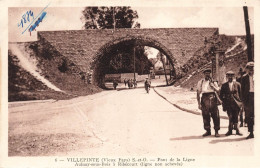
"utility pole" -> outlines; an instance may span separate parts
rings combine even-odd
[[[116,23],[115,20],[115,7],[113,7],[113,28],[115,32]]]
[[[252,48],[251,45],[251,40],[250,27],[249,23],[248,10],[247,6],[243,6],[244,16],[245,24],[246,32],[246,36],[247,50],[248,58],[248,62],[253,61],[252,53],[251,48]]]
[[[134,44],[134,51],[133,55],[134,59],[133,57],[134,63],[134,82],[136,78],[135,73],[135,42]]]

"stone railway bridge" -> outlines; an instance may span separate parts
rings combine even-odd
[[[149,46],[157,49],[165,55],[169,60],[173,67],[177,64],[180,65],[184,64],[198,49],[204,45],[205,38],[209,39],[214,36],[218,36],[218,28],[160,28],[156,29],[117,29],[114,31],[113,29],[91,30],[80,30],[58,31],[38,31],[38,40],[41,44],[50,46],[68,59],[76,64],[83,72],[87,72],[93,69],[92,80],[93,83],[101,87],[103,86],[104,76],[109,65],[110,61],[113,56],[110,52],[113,47],[117,47],[121,43],[133,43],[137,45]],[[107,57],[108,53],[110,57]]]

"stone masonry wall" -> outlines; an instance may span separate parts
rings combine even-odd
[[[46,41],[54,47],[61,54],[69,59],[77,65],[84,72],[90,71],[90,66],[97,54],[104,45],[108,45],[107,46],[133,39],[137,38],[141,39],[142,45],[145,45],[153,47],[163,52],[176,63],[175,60],[180,65],[184,64],[198,49],[204,45],[205,38],[209,38],[214,35],[218,35],[218,28],[161,28],[157,29],[116,29],[115,31],[111,29],[95,30],[80,30],[58,31],[38,31],[38,40]]]

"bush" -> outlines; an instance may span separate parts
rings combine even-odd
[[[60,72],[65,73],[68,69],[68,65],[66,60],[64,59],[63,58],[62,65],[61,64],[58,68]]]

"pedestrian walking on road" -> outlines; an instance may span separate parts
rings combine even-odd
[[[125,88],[127,83],[128,83],[126,77],[124,80]]]
[[[138,87],[137,86],[137,80],[135,78],[133,81],[134,88]]]
[[[130,90],[130,79],[127,80],[128,87]]]
[[[133,86],[133,81],[134,80],[130,79],[130,88],[134,87]]]
[[[148,94],[151,86],[151,83],[148,79],[147,77],[144,83],[145,89]]]
[[[132,79],[129,79],[128,82],[128,86],[129,90],[131,87],[132,89],[133,83]]]
[[[241,87],[240,83],[234,80],[235,78],[235,74],[233,71],[229,71],[226,73],[226,77],[228,81],[223,84],[220,91],[220,97],[222,101],[222,103],[223,111],[227,111],[227,114],[229,118],[229,124],[228,131],[225,135],[227,136],[232,135],[232,131],[233,129],[236,130],[236,135],[242,135],[239,130],[238,125],[238,119],[239,113],[242,107],[241,94]]]
[[[250,133],[247,137],[246,139],[254,138],[253,128],[254,126],[254,62],[248,62],[246,65],[247,74],[242,77],[241,84],[242,96],[242,100],[244,105],[246,118],[247,118],[248,130]]]
[[[113,87],[115,91],[117,86],[118,86],[118,83],[114,78],[113,83]]]
[[[218,132],[220,128],[220,122],[219,111],[217,106],[218,102],[218,98],[216,94],[219,92],[219,88],[217,82],[214,82],[211,77],[211,71],[210,69],[206,69],[205,71],[204,69],[204,75],[205,77],[198,82],[197,87],[197,94],[198,108],[203,111],[202,112],[204,127],[205,131],[207,132],[203,134],[204,137],[207,136],[211,135],[210,117],[212,117],[214,125],[215,134],[215,138],[220,136]]]

